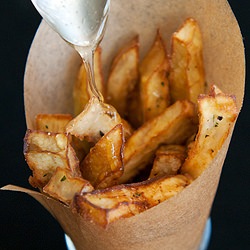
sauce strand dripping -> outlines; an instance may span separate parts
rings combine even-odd
[[[109,12],[110,0],[31,0],[38,11],[47,23],[71,46],[80,54],[85,65],[86,70],[91,91],[98,99],[102,105],[104,105],[108,110],[109,106],[103,103],[103,97],[96,87],[94,78],[93,65],[93,58],[94,52],[101,40],[102,40]]]

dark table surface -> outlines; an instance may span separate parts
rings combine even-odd
[[[0,58],[1,96],[1,157],[0,186],[11,184],[29,188],[28,178],[30,172],[26,164],[22,153],[23,139],[26,129],[23,98],[23,77],[28,50],[41,19],[29,0],[1,0],[0,7],[0,28],[1,32],[0,45],[1,54]],[[212,225],[212,235],[209,250],[243,250],[250,249],[250,200],[249,196],[250,184],[250,131],[249,100],[250,96],[249,87],[250,83],[247,79],[244,105],[239,117],[224,166],[217,194],[211,211]],[[26,194],[0,191],[0,250],[41,249],[66,249],[63,232],[59,225],[45,209],[37,202]],[[239,23],[245,43],[247,62],[250,54],[250,0],[230,0],[229,2]]]

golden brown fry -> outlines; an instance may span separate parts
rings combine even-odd
[[[228,95],[221,93],[215,95],[216,91],[210,91],[210,95],[200,95],[198,98],[199,126],[199,130],[194,143],[190,148],[188,152],[188,156],[185,161],[181,169],[181,173],[187,173],[193,177],[194,179],[200,176],[202,173],[209,165],[222,146],[230,131],[238,115],[235,98],[234,96]]]
[[[121,123],[123,127],[123,132],[125,141],[126,141],[130,138],[134,131],[132,127],[128,122],[129,121],[123,120],[125,119],[121,119]]]
[[[89,101],[89,102],[85,109],[75,118],[67,125],[66,131],[71,134],[75,136],[81,140],[85,139],[89,142],[95,143],[104,135],[117,125],[122,123],[124,127],[124,134],[125,138],[129,138],[132,133],[132,129],[128,123],[123,121],[115,109],[113,107],[114,113],[110,113],[108,109],[104,106],[105,104],[100,103],[98,99],[93,96]]]
[[[181,144],[185,142],[187,138],[193,134],[196,131],[197,127],[194,121],[196,115],[194,109],[194,104],[188,101],[184,100],[183,101],[179,101],[169,107],[162,113],[153,119],[148,121],[144,125],[134,132],[134,134],[129,138],[125,144],[124,153],[124,173],[120,180],[120,183],[125,183],[129,180],[134,177],[148,164],[153,161],[154,154],[161,143],[162,144]]]
[[[92,145],[87,141],[85,140],[81,141],[81,140],[74,136],[72,136],[72,139],[71,144],[74,149],[78,159],[80,163],[86,156],[89,152]]]
[[[191,101],[197,104],[197,99],[198,95],[204,93],[205,81],[204,72],[204,68],[202,52],[203,47],[202,42],[201,34],[198,25],[194,19],[188,18],[180,29],[172,35],[171,55],[169,80],[170,86],[170,93],[172,102],[179,100],[186,99]]]
[[[170,103],[169,86],[167,77],[169,66],[168,58],[165,43],[161,34],[160,30],[158,29],[154,42],[152,46],[143,60],[140,65],[140,89],[141,109],[143,122],[144,122],[153,118],[162,112]]]
[[[147,82],[149,78],[155,70],[159,67],[166,61],[167,55],[166,46],[161,34],[160,29],[158,29],[157,32],[154,42],[152,46],[140,64],[139,69],[141,80],[143,82]],[[167,70],[169,66],[167,61],[166,64]]]
[[[214,96],[221,93],[222,94],[223,93],[221,89],[217,88],[219,87],[217,86],[213,84],[212,84],[209,90],[209,94],[210,96]]]
[[[129,104],[127,108],[128,112],[127,117],[128,122],[131,124],[134,129],[136,129],[140,127],[143,123],[142,116],[142,109],[140,97],[140,86],[139,82],[138,82],[135,87],[135,88],[130,94],[128,97],[128,102]]]
[[[130,94],[134,89],[137,82],[138,82],[139,72],[138,68],[139,54],[139,38],[140,37],[136,36],[117,53],[112,64],[110,73],[108,78],[107,87],[107,99],[110,104],[116,108],[120,115],[124,118],[127,114],[128,98]]]
[[[73,119],[73,118],[71,115],[67,114],[38,114],[36,117],[35,121],[36,125],[36,130],[54,133],[63,133],[65,132],[65,128],[69,121]]]
[[[186,144],[185,144],[188,148],[188,145],[192,143],[193,142],[194,142],[197,132],[197,131],[192,135],[190,136],[186,142]]]
[[[54,173],[50,180],[44,188],[43,187],[43,192],[44,192],[57,199],[69,205],[71,205],[75,194],[81,192],[90,192],[94,190],[93,186],[87,181],[82,178],[78,177],[73,177],[71,172],[62,168],[58,167]]]
[[[177,145],[163,145],[159,147],[159,148],[156,152],[156,157],[155,157],[152,169],[150,173],[149,179],[156,177],[159,177],[167,175],[176,175],[177,173],[184,161],[186,156],[186,148],[185,146]]]
[[[24,154],[28,165],[33,172],[33,177],[30,178],[31,185],[35,187],[41,188],[47,184],[54,172],[59,165],[61,168],[70,170],[74,176],[80,176],[79,166],[79,162],[73,149],[70,145],[69,135],[65,134],[55,133],[50,133],[38,131],[27,130],[24,140]]]
[[[77,115],[82,112],[82,111],[92,95],[92,93],[88,84],[88,81],[84,64],[82,64],[79,70],[74,86],[73,90],[74,106],[74,111],[75,115]],[[102,48],[98,47],[95,51],[94,58],[94,74],[96,86],[99,91],[104,95],[104,81],[102,69],[101,58],[101,49]]]
[[[124,168],[123,167],[122,157],[124,140],[123,137],[123,129],[121,124],[118,124],[109,132],[100,139],[90,150],[90,152],[83,161],[80,166],[80,168],[83,178],[89,181],[93,185],[95,189],[101,189],[113,186],[118,184],[119,179],[123,173]]]
[[[169,86],[167,76],[166,66],[164,64],[158,68],[149,78],[147,82],[143,83],[141,81],[142,87],[141,95],[142,105],[143,109],[142,107],[143,112],[142,116],[144,121],[147,121],[155,117],[165,110],[170,104]]]
[[[85,109],[75,118],[67,125],[66,131],[71,134],[82,140],[85,139],[90,142],[96,143],[102,136],[108,132],[117,125],[121,123],[121,119],[118,113],[110,114],[108,109],[104,107],[94,95],[89,101]]]
[[[76,194],[73,205],[76,209],[83,217],[96,223],[105,228],[112,223],[122,218],[131,217],[152,207],[172,197],[185,188],[190,182],[188,178],[182,175],[176,175],[178,176],[156,178],[139,183],[128,184],[116,186],[105,190],[98,190],[88,193]]]
[[[36,117],[36,130],[54,133],[65,133],[66,131],[66,126],[73,118],[71,115],[67,114],[38,114]],[[71,144],[73,147],[76,153],[79,160],[80,161],[88,154],[90,146],[88,142],[84,140],[82,142],[77,138],[73,136],[72,137]]]
[[[159,154],[164,154],[175,155],[181,158],[185,158],[186,148],[185,146],[174,144],[170,144],[168,145],[164,144],[160,146],[157,150],[156,154],[161,155]]]

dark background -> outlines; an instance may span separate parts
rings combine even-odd
[[[0,138],[1,146],[1,157],[0,186],[11,184],[31,188],[28,182],[30,172],[26,164],[22,153],[23,139],[26,129],[23,98],[23,77],[27,55],[34,35],[41,19],[29,0],[0,0],[0,29],[1,33],[0,46],[1,108],[1,134]],[[212,235],[209,250],[243,250],[250,249],[250,201],[249,197],[250,183],[250,152],[249,111],[250,103],[249,80],[246,80],[246,92],[243,109],[240,114],[223,170],[218,190],[211,213],[212,221]],[[38,249],[66,249],[63,232],[59,225],[41,205],[32,198],[25,194],[5,191],[0,191],[0,250]],[[249,61],[250,39],[250,0],[230,0],[229,2],[239,23],[244,39],[246,51],[246,60]]]

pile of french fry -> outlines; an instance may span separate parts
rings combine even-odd
[[[87,219],[96,223],[105,228],[110,224],[120,219],[136,215],[172,197],[198,178],[209,165],[222,146],[238,114],[234,96],[225,94],[215,85],[211,86],[208,94],[204,95],[205,78],[202,51],[202,42],[200,30],[195,20],[189,17],[176,33],[172,35],[170,56],[168,55],[165,44],[159,28],[151,47],[143,59],[139,62],[139,36],[134,37],[131,41],[118,51],[112,63],[106,85],[102,74],[101,55],[101,47],[96,48],[94,60],[94,74],[97,87],[104,97],[106,104],[102,103],[91,93],[84,65],[79,69],[73,92],[75,113],[74,117],[68,114],[37,114],[36,119],[36,130],[27,130],[24,141],[24,154],[28,165],[33,173],[29,180],[31,185],[45,194],[55,198],[67,205]]]

